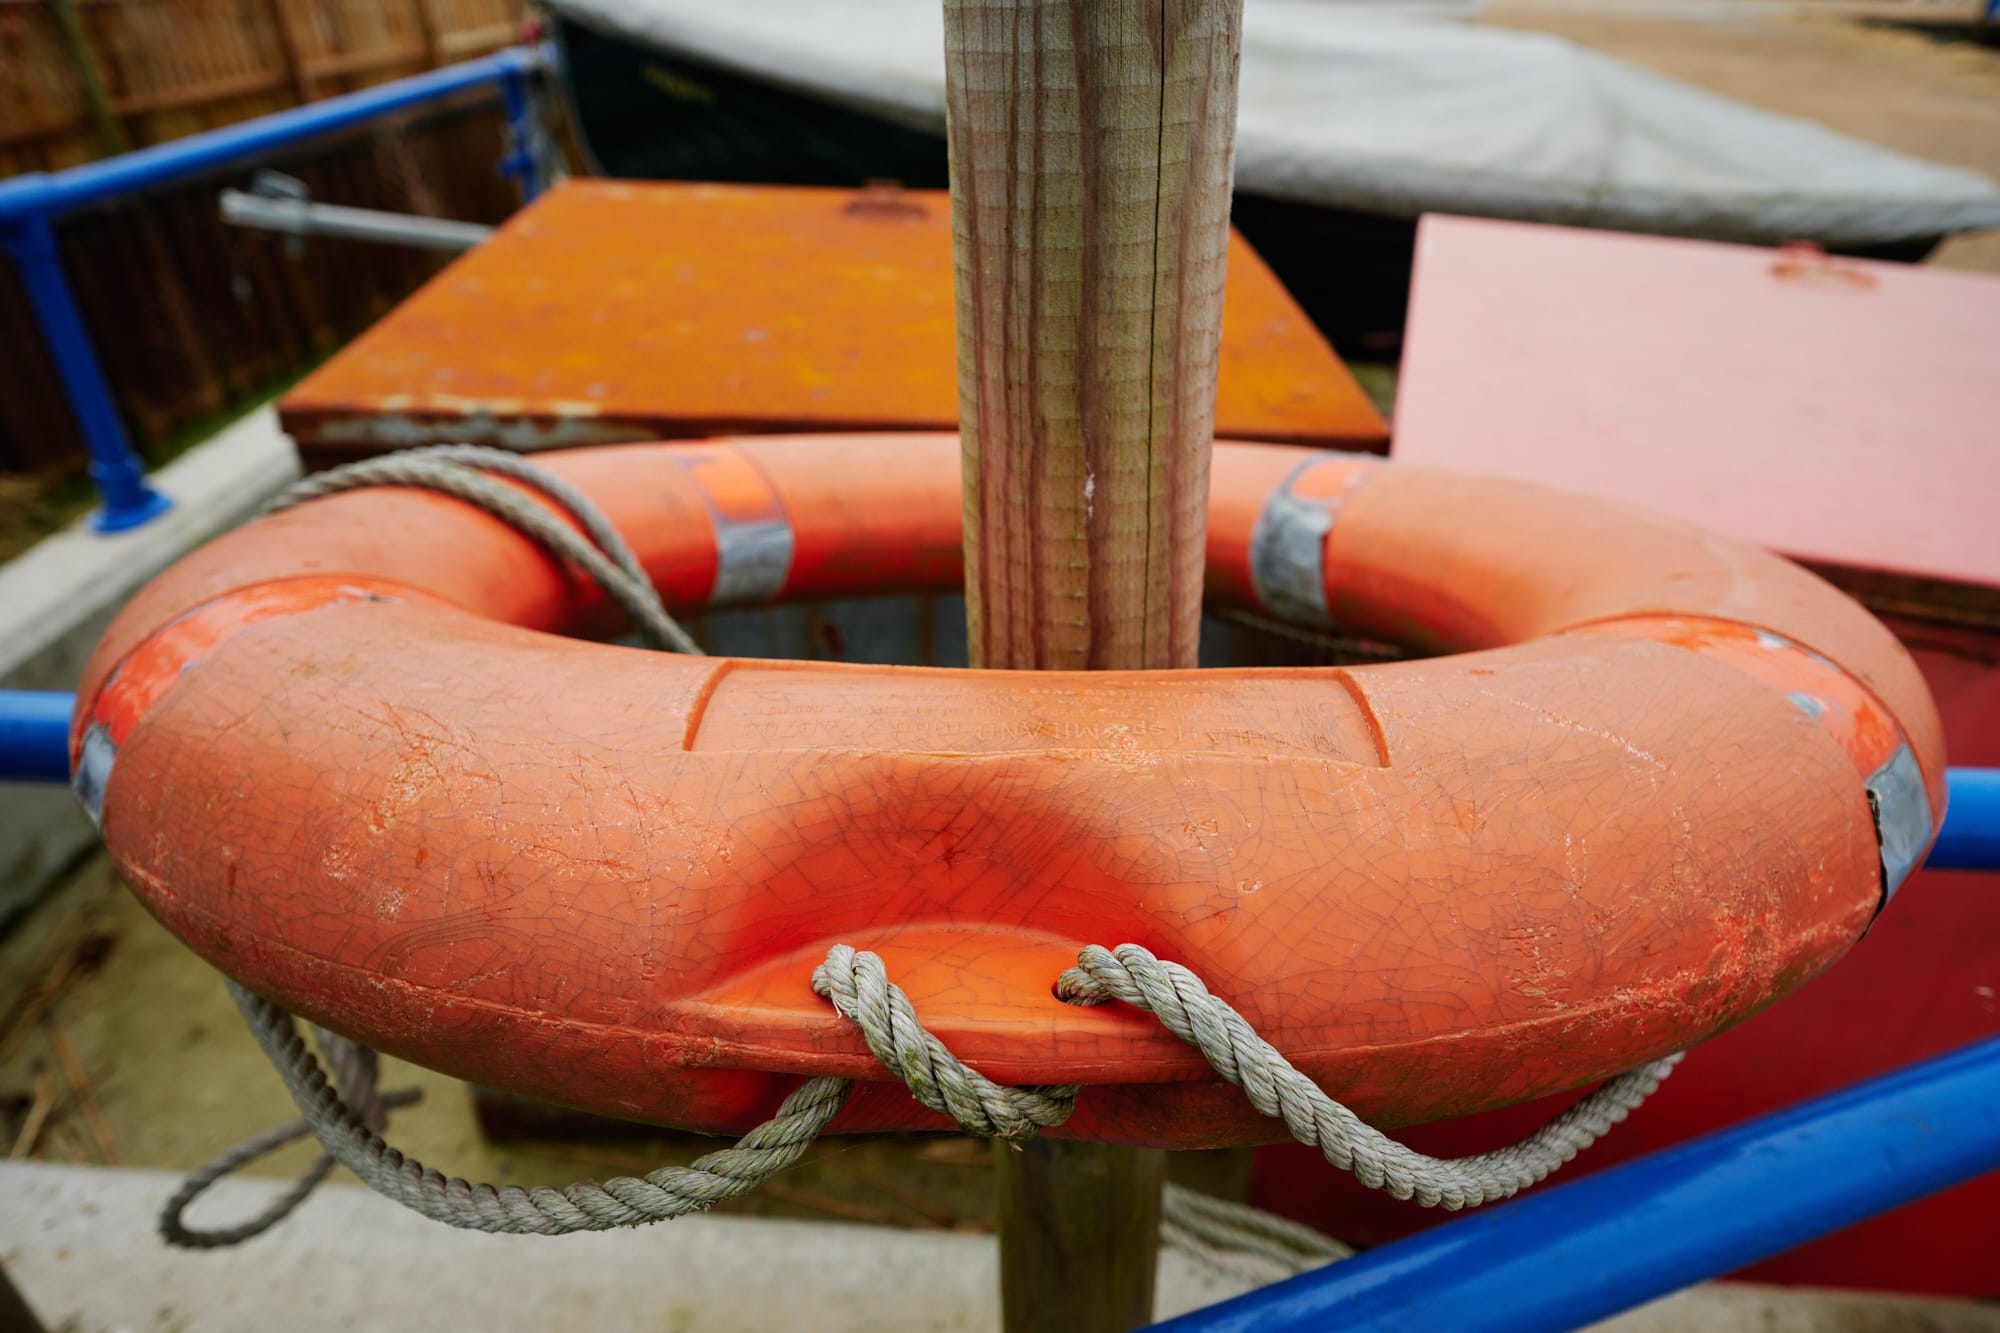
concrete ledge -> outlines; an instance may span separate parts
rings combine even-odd
[[[0,1261],[47,1328],[82,1333],[148,1329],[255,1330],[499,1330],[644,1329],[681,1333],[806,1333],[990,1333],[998,1327],[996,1252],[990,1236],[700,1215],[636,1230],[556,1238],[488,1236],[441,1227],[354,1186],[328,1186],[276,1230],[237,1249],[196,1253],[168,1249],[153,1231],[156,1212],[180,1181],[168,1172],[0,1162]],[[2000,1309],[1973,1303],[1714,1283],[1677,1294],[1597,1327],[1603,1333],[1991,1333],[2000,1327]],[[1240,1289],[1169,1250],[1162,1255],[1157,1313],[1163,1318],[1227,1298]],[[224,1180],[190,1220],[211,1225],[250,1216],[283,1187],[276,1180]]]
[[[153,476],[153,482],[176,502],[169,512],[139,529],[120,534],[96,535],[82,520],[41,542],[0,569],[0,688],[71,690],[110,619],[147,581],[186,553],[251,516],[270,497],[300,474],[296,451],[278,427],[275,411],[268,405],[244,417]],[[96,839],[66,788],[0,783],[0,927],[41,894],[59,872]]]
[[[168,1173],[20,1163],[0,1165],[0,1261],[47,1327],[93,1333],[119,1329],[288,1330],[638,1329],[718,1333],[821,1330],[860,1333],[984,1333],[997,1328],[997,1262],[990,1236],[747,1218],[695,1216],[636,1230],[554,1238],[480,1235],[442,1227],[358,1188],[329,1186],[273,1232],[237,1249],[193,1254],[167,1249],[153,1231],[154,1215],[179,1182]],[[1236,1293],[1171,1252],[1162,1256],[1160,1314],[1185,1312]],[[278,1181],[224,1181],[191,1220],[245,1218],[268,1202]]]

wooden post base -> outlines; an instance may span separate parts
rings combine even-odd
[[[1158,1249],[1159,1217],[1166,1156],[1162,1150],[1041,1138],[1017,1146],[1000,1140],[994,1144],[1003,1324],[1006,1333],[1022,1333],[1059,1328],[1065,1333],[1127,1333],[1151,1322]]]

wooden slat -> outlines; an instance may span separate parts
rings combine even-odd
[[[19,126],[0,125],[0,147],[11,147],[18,144],[29,144],[57,135],[73,132],[90,124],[90,117],[83,115],[74,115],[66,118]]]
[[[314,100],[313,81],[306,69],[285,0],[266,0],[266,9],[276,40],[286,79],[291,85],[295,99],[302,105]]]
[[[425,68],[436,68],[441,62],[440,34],[427,0],[409,0],[411,11],[421,38]]]
[[[315,80],[371,73],[400,65],[424,63],[425,49],[419,44],[381,50],[367,50],[309,60],[305,66],[308,76]]]
[[[0,0],[0,24],[11,64],[0,92],[0,173],[58,169],[101,156],[119,132],[153,144],[344,89],[353,78],[426,66],[426,21],[439,59],[459,59],[511,42],[524,7],[522,0],[423,0],[425,13],[375,0],[259,0]],[[404,293],[435,264],[408,256],[363,258],[345,243],[315,243],[315,258],[336,257],[305,271],[262,240],[193,220],[164,232],[151,262],[131,243],[133,222],[114,227],[93,243],[87,265],[72,252],[69,267],[123,410],[142,446],[211,410],[217,401],[200,353],[181,356],[162,349],[195,333],[212,344],[206,365],[243,371],[220,386],[231,393],[321,353]],[[492,177],[490,112],[470,119],[448,112],[414,149],[425,155],[421,202],[409,196],[408,168],[373,159],[354,175],[387,204],[494,221],[510,201]],[[82,461],[81,443],[40,348],[0,359],[0,473],[42,470]],[[33,345],[39,338],[12,274],[0,264],[0,332]],[[165,319],[166,286],[183,266],[190,273],[186,318]],[[319,193],[335,198],[349,183],[321,179]],[[423,146],[448,141],[456,150],[431,152]],[[162,244],[174,261],[159,268]],[[91,73],[104,97],[93,99]],[[77,218],[64,231],[86,230]]]
[[[322,93],[350,86],[352,79],[405,69],[412,71],[498,49],[517,39],[523,0],[410,0],[386,7],[377,0],[325,0],[295,9],[290,0],[0,0],[15,76],[8,80],[0,116],[0,171],[61,166],[121,146],[127,134],[143,127],[145,141],[158,142],[236,119],[245,109],[223,105],[237,99],[276,96],[302,104]]]
[[[144,115],[163,111],[202,107],[251,95],[276,91],[285,87],[288,81],[285,74],[278,72],[240,76],[118,99],[112,106],[120,116]]]
[[[439,34],[438,44],[441,60],[448,62],[494,51],[513,43],[519,32],[518,22],[506,21],[464,30]]]

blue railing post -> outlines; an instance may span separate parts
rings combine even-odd
[[[539,128],[527,79],[526,61],[509,61],[503,68],[499,82],[507,122],[508,148],[499,165],[500,174],[516,182],[523,204],[531,202],[540,194],[541,186],[537,151]]]
[[[90,456],[89,471],[104,501],[90,521],[94,530],[110,534],[140,526],[170,508],[172,501],[147,481],[143,465],[134,453],[66,277],[47,214],[38,212],[10,225],[0,237],[14,261]]]

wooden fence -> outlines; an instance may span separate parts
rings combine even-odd
[[[61,166],[182,136],[496,50],[518,39],[526,0],[0,0],[0,175]]]
[[[518,39],[526,0],[0,0],[0,175],[58,167],[183,136],[490,52]],[[56,230],[65,268],[128,432],[147,455],[283,383],[344,342],[442,266],[437,254],[328,238],[296,243],[223,225],[217,216],[217,188],[248,180],[249,164],[63,219]],[[496,174],[507,131],[491,90],[276,157],[266,163],[303,178],[320,201],[495,223],[516,205],[512,188]],[[81,470],[84,446],[12,264],[0,261],[0,422],[0,472],[54,478]]]

